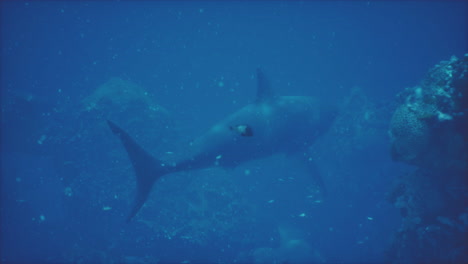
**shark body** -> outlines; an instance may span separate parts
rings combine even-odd
[[[285,153],[302,160],[309,168],[311,163],[307,154],[308,148],[331,124],[336,114],[336,108],[328,105],[321,104],[319,100],[313,97],[303,96],[276,96],[272,91],[263,73],[257,69],[257,96],[255,102],[247,105],[213,126],[203,135],[190,143],[184,151],[185,155],[174,162],[169,164],[155,158],[141,147],[122,129],[112,122],[108,121],[109,126],[115,135],[119,137],[127,152],[135,171],[137,182],[137,193],[133,207],[127,219],[127,223],[136,215],[147,199],[155,182],[162,176],[170,173],[207,168],[212,166],[235,167],[247,161],[254,160],[280,153]],[[324,191],[323,181],[315,171],[312,176]]]

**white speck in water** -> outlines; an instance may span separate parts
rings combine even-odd
[[[64,190],[64,194],[69,197],[71,197],[73,193],[72,189],[70,188],[72,187],[66,187]]]
[[[43,145],[43,143],[47,137],[46,135],[42,135],[38,140],[37,143],[41,145],[42,143]]]

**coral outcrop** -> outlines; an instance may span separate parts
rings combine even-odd
[[[468,155],[468,53],[462,59],[454,57],[447,61],[443,61],[431,69],[419,86],[407,89],[399,95],[400,103],[394,113],[390,124],[391,154],[393,159],[418,167],[414,171],[398,178],[387,199],[400,211],[402,218],[401,227],[395,236],[389,255],[393,263],[461,263],[468,259],[468,244],[466,240],[468,234]]]
[[[467,145],[468,99],[468,54],[461,59],[453,57],[448,61],[443,61],[430,70],[428,74],[418,87],[408,88],[399,95],[400,103],[391,120],[390,133],[392,147],[391,153],[394,160],[400,161],[419,166],[437,168],[458,167],[458,169],[466,169],[468,158],[466,150]]]

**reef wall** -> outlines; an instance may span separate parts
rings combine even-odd
[[[447,61],[442,61],[431,69],[419,85],[405,90],[398,95],[399,104],[393,115],[390,123],[391,155],[394,160],[416,166],[415,170],[399,177],[388,196],[389,201],[400,210],[402,222],[389,251],[389,257],[393,263],[462,263],[468,259],[468,244],[466,239],[468,235],[468,155],[468,53],[460,59],[453,57]]]

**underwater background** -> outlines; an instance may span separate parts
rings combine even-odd
[[[466,171],[466,103],[467,88],[468,5],[465,1],[72,1],[1,1],[1,10],[1,263],[363,263],[466,262],[468,218]],[[123,147],[107,126],[106,120],[112,120],[128,131],[143,147],[156,156],[170,153],[201,134],[224,117],[256,99],[255,68],[262,68],[276,94],[313,96],[340,106],[341,111],[330,129],[311,146],[308,151],[327,187],[327,197],[317,197],[317,185],[301,168],[282,154],[246,163],[234,169],[211,168],[166,175],[156,183],[147,202],[132,222],[124,223],[135,194],[134,172]],[[408,119],[423,127],[399,142],[397,136],[406,136]],[[414,143],[431,129],[445,129]],[[435,138],[456,138],[448,147]],[[429,148],[443,145],[444,151]],[[447,158],[438,164],[440,154]]]

